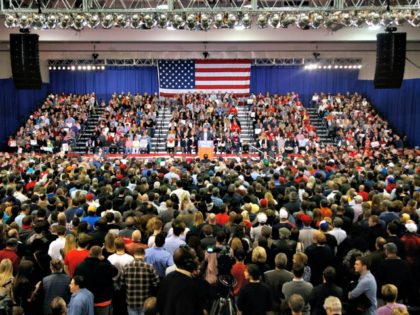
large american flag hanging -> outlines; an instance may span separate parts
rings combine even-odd
[[[160,95],[169,97],[182,93],[198,92],[207,93],[231,93],[240,96],[247,96],[250,92],[250,84],[251,60],[159,60],[158,65],[159,85]]]

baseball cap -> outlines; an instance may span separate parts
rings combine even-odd
[[[327,221],[323,220],[320,223],[319,228],[323,231],[327,231],[329,227],[329,223]]]
[[[288,217],[288,211],[284,208],[282,208],[279,213],[280,220],[281,219],[287,219]]]

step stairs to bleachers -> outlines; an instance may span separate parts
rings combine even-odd
[[[166,147],[166,143],[169,127],[169,123],[172,117],[170,108],[167,104],[167,106],[161,106],[158,110],[158,114],[156,123],[155,134],[153,138],[152,136],[151,143],[151,153],[167,153]]]
[[[241,125],[241,133],[240,137],[241,139],[241,143],[247,142],[250,146],[254,146],[255,144],[255,136],[252,117],[251,119],[250,114],[250,113],[247,106],[239,106],[237,107],[238,113],[237,117]]]
[[[94,113],[90,114],[86,123],[86,127],[84,129],[77,138],[75,143],[72,147],[72,152],[76,153],[80,153],[82,154],[86,153],[86,143],[88,140],[93,134],[98,124],[100,116],[102,115],[106,108],[97,106]]]
[[[335,144],[334,140],[330,137],[328,135],[328,130],[326,126],[326,124],[321,117],[319,117],[318,111],[318,107],[311,107],[307,109],[310,119],[311,125],[313,125],[316,129],[317,135],[319,136],[320,140],[321,143],[326,145],[331,144]]]

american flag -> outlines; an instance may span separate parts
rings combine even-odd
[[[158,65],[159,85],[160,95],[169,97],[182,93],[200,92],[209,94],[214,92],[217,93],[231,93],[240,96],[245,96],[250,94],[250,84],[251,60],[159,60]]]

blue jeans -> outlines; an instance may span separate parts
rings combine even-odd
[[[134,308],[127,306],[128,315],[144,315],[144,313],[143,308]]]

